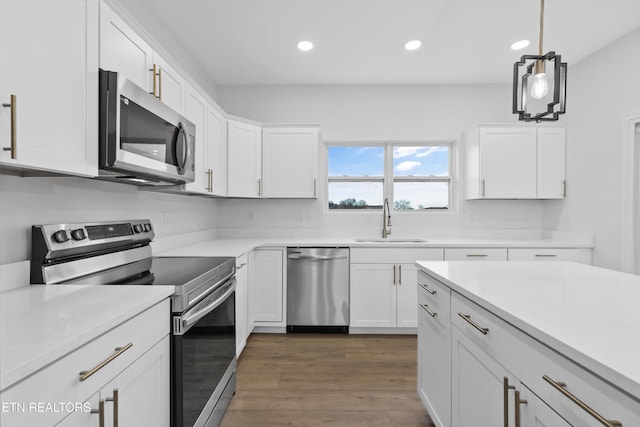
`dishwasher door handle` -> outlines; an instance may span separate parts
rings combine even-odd
[[[319,256],[303,255],[289,254],[287,259],[300,260],[304,260],[321,261],[330,260],[347,259],[348,257],[347,255],[329,256]]]

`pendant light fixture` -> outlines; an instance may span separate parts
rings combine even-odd
[[[540,14],[539,45],[538,55],[523,55],[520,60],[514,64],[513,99],[513,113],[518,115],[520,121],[557,121],[559,115],[565,113],[567,64],[560,61],[562,57],[553,51],[543,54],[544,4],[544,0],[541,0]]]

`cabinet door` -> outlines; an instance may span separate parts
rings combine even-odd
[[[426,405],[430,416],[438,427],[451,427],[451,329],[450,320],[446,314],[440,311],[435,307],[429,306],[425,300],[421,300],[418,306],[418,391]]]
[[[235,197],[260,198],[262,189],[261,176],[261,128],[255,125],[229,120],[228,123],[227,146],[228,154],[227,172],[228,196]]]
[[[181,114],[185,114],[185,104],[186,82],[183,76],[177,71],[161,56],[154,52],[153,57],[153,62],[156,67],[156,75],[151,77],[156,79],[156,95],[162,102],[170,107],[177,112]],[[152,86],[151,90],[153,90],[153,79]],[[195,91],[192,87],[191,92]]]
[[[98,95],[98,4],[96,0],[25,1],[19,0],[3,0],[0,5],[0,103],[13,106],[0,106],[0,163],[12,166],[89,176],[97,175],[97,146],[98,126],[97,117]]]
[[[116,424],[124,426],[149,426],[168,427],[170,422],[169,408],[170,404],[170,359],[169,336],[167,335],[135,362],[102,389],[99,397],[105,401],[105,426],[112,426]],[[117,397],[113,391],[117,390]],[[114,421],[117,416],[117,422]]]
[[[522,403],[519,404],[520,414],[520,425],[523,427],[570,427],[570,424],[555,412],[524,385],[520,384],[517,388],[519,395],[519,399]]]
[[[564,128],[538,128],[537,147],[537,197],[547,199],[562,198],[566,197],[566,131]]]
[[[480,177],[482,189],[480,194],[485,198],[536,198],[536,128],[482,128],[480,132],[480,166],[481,170]]]
[[[249,253],[247,257],[247,276],[248,281],[247,304],[247,334],[251,334],[255,328],[256,320],[255,316],[256,298],[255,286],[256,282],[255,271],[254,264],[255,266],[255,260],[256,252],[254,251]]]
[[[248,329],[248,277],[247,272],[246,257],[244,256],[238,258],[236,262],[236,297],[235,301],[236,305],[236,349],[237,357],[239,357],[246,344],[246,340],[249,334]],[[244,265],[242,265],[242,259],[246,260]]]
[[[397,264],[398,277],[396,291],[396,327],[417,327],[418,315],[417,306],[417,283],[418,269],[412,264]]]
[[[194,123],[196,128],[195,141],[195,177],[194,182],[186,184],[186,189],[191,192],[208,194],[210,180],[206,163],[205,150],[206,132],[207,106],[206,102],[202,96],[193,88],[189,86],[187,90],[185,116],[188,120]]]
[[[100,7],[100,68],[121,73],[130,80],[145,90],[152,91],[152,84],[153,52],[149,44],[132,29],[119,15],[102,1]]]
[[[263,164],[263,180],[264,186],[263,197],[284,198],[317,198],[317,169],[318,131],[314,128],[269,128],[263,130],[262,158]]]
[[[393,264],[352,264],[350,268],[350,327],[396,327],[396,300],[397,266]]]
[[[511,412],[509,426],[513,421],[512,403],[513,399],[513,392],[509,392],[510,398],[506,403],[504,399],[504,385],[503,380],[505,376],[510,379],[509,384],[514,385],[513,377],[493,358],[478,346],[456,327],[452,325],[452,426],[504,426],[505,407]]]
[[[207,126],[205,150],[210,177],[210,194],[221,196],[225,196],[227,192],[226,133],[226,122],[222,114],[213,105],[208,105],[207,116]]]
[[[283,250],[264,250],[260,249],[255,251],[252,267],[254,271],[255,318],[256,322],[284,322],[283,310],[284,286],[283,263]]]

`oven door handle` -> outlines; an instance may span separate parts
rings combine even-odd
[[[220,306],[236,289],[236,279],[234,278],[222,286],[227,287],[226,291],[219,297],[212,301],[205,299],[186,313],[194,313],[181,316],[176,316],[173,320],[177,320],[179,324],[174,326],[174,335],[182,335],[188,331],[196,322]]]

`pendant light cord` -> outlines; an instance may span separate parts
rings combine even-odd
[[[544,18],[544,0],[541,0],[540,17],[540,21],[539,42],[539,56],[542,56],[543,52],[543,33],[544,21],[543,16]]]

